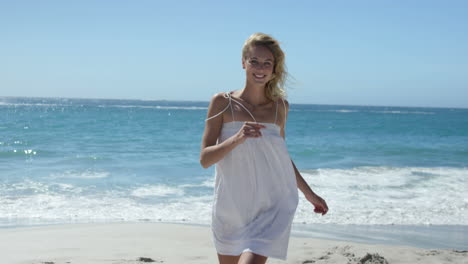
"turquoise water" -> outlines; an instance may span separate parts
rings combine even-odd
[[[198,163],[201,138],[207,109],[207,102],[189,102],[117,100],[11,98],[0,98],[0,226],[58,223],[126,221],[159,221],[210,224],[214,168],[204,169]],[[301,198],[294,222],[301,225],[324,224],[413,225],[468,225],[468,182],[468,109],[311,105],[292,105],[286,131],[287,144],[292,158],[312,188],[326,199],[331,211],[324,217],[314,215],[312,207]]]

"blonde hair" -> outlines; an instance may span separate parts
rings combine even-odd
[[[243,47],[242,52],[243,59],[245,59],[249,52],[251,47],[256,46],[263,46],[269,49],[272,53],[274,57],[274,63],[273,76],[271,80],[266,84],[265,96],[271,100],[275,101],[280,98],[283,99],[286,97],[285,85],[288,74],[285,63],[285,55],[280,46],[278,41],[271,36],[263,33],[254,33],[246,40]]]

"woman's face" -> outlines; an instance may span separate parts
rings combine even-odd
[[[263,46],[251,46],[246,56],[242,61],[243,68],[246,70],[246,77],[248,82],[259,84],[265,84],[272,79],[273,75],[274,65],[274,57],[271,51],[267,48]]]

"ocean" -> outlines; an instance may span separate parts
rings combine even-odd
[[[85,99],[0,97],[0,227],[10,227],[51,224],[113,222],[163,222],[210,225],[215,168],[203,169],[199,163],[200,144],[208,102]],[[463,236],[455,243],[466,243],[468,234],[468,109],[443,108],[321,105],[296,104],[292,101],[286,129],[286,141],[291,156],[304,177],[315,191],[327,201],[330,211],[326,216],[317,215],[301,194],[292,230],[297,232],[310,230],[322,226],[341,228],[345,226],[376,228],[387,226],[449,229]]]

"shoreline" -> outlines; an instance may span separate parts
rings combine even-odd
[[[69,224],[7,228],[0,228],[0,247],[6,251],[2,255],[2,262],[14,264],[27,263],[31,264],[48,263],[60,264],[87,263],[113,263],[117,264],[144,263],[138,258],[149,258],[158,263],[217,263],[217,257],[211,238],[211,230],[206,226],[202,225],[140,222],[141,223],[113,223]],[[373,258],[374,263],[384,263],[384,259],[390,263],[468,263],[468,250],[440,249],[426,249],[414,247],[376,244],[372,242],[364,243],[327,239],[297,236],[294,231],[290,241],[287,261],[269,259],[268,263],[358,263],[364,258]]]
[[[347,225],[331,224],[317,224],[309,225],[293,224],[292,235],[298,237],[325,239],[348,242],[359,243],[372,243],[393,246],[407,246],[425,249],[441,249],[468,250],[468,225],[363,225],[351,224]]]
[[[292,223],[291,237],[332,240],[336,241],[356,243],[369,243],[393,246],[406,246],[424,249],[433,249],[468,250],[468,225],[371,225],[349,224],[308,224]],[[137,224],[151,224],[174,225],[200,227],[210,229],[210,224],[183,222],[145,221],[104,221],[102,222],[62,222],[18,224],[16,225],[0,225],[0,235],[3,230],[33,228],[52,228],[57,226],[94,225]]]

